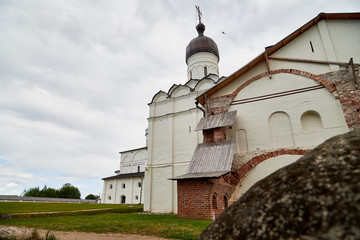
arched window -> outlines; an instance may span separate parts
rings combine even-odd
[[[122,185],[123,190],[124,189],[125,189],[126,186],[124,182]]]
[[[137,172],[140,172],[140,166],[137,166]]]
[[[204,70],[204,76],[205,78],[208,74],[207,71],[207,67],[205,65]]]
[[[121,197],[121,204],[125,204],[126,202],[126,198],[123,194]]]
[[[312,111],[307,111],[301,115],[301,123],[303,131],[312,131],[322,129],[323,127],[320,115],[318,112],[314,111],[310,110]]]
[[[141,182],[138,182],[138,187],[141,188]]]
[[[108,199],[109,200],[111,200],[111,196],[109,194]]]
[[[212,205],[213,209],[217,209],[217,199],[215,195],[213,195],[212,200]]]
[[[112,189],[113,187],[113,185],[111,183],[109,186],[109,189]]]
[[[224,208],[225,210],[228,206],[228,199],[226,195],[224,195]]]
[[[274,112],[269,118],[269,124],[271,136],[273,147],[280,148],[287,147],[291,147],[295,145],[293,136],[293,132],[291,123],[290,118],[288,114],[284,112]]]
[[[244,152],[244,151],[248,151],[247,136],[247,134],[245,130],[243,129],[239,129],[236,134],[237,134],[237,142],[239,150],[239,151]]]
[[[138,200],[139,199],[138,195],[135,195],[135,200]]]

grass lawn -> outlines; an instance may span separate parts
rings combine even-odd
[[[16,218],[5,220],[0,220],[0,225],[22,226],[32,228],[63,231],[78,231],[85,232],[108,233],[119,233],[136,234],[169,238],[178,239],[194,239],[212,222],[209,220],[194,220],[178,219],[176,215],[152,215],[140,213],[125,213],[127,209],[134,210],[125,205],[90,204],[98,207],[94,208],[101,208],[100,206],[112,207],[118,212],[93,215],[60,216],[54,217]],[[70,206],[67,208],[64,206],[60,207],[55,204],[55,208],[64,211],[74,210],[75,206]],[[8,206],[0,204],[0,213],[3,213],[3,207],[8,210]],[[28,205],[36,212],[41,212],[36,207]],[[86,204],[77,204],[69,203],[69,205],[88,205]],[[20,205],[19,208],[23,208],[22,203],[16,203]],[[48,211],[54,211],[51,207]],[[13,212],[6,212],[11,214]]]
[[[129,205],[111,204],[101,204],[79,203],[63,203],[27,202],[0,202],[0,214],[20,213],[43,212],[58,212],[71,211],[80,210],[97,209],[110,208],[119,211],[129,209]],[[133,205],[130,207],[134,210],[142,211],[142,205]]]

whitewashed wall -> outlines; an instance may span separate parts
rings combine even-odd
[[[201,93],[215,84],[213,80],[209,79],[204,79],[199,82],[188,81],[188,85],[192,86],[193,91],[187,90],[182,86],[178,86],[168,92],[172,95],[166,97],[162,92],[155,96],[153,101],[149,106],[149,110],[148,127],[149,131],[148,140],[148,160],[145,175],[145,195],[144,210],[152,212],[166,212],[177,213],[177,182],[169,179],[186,173],[189,164],[192,158],[196,145],[203,140],[202,132],[194,132],[198,122],[203,116],[202,112],[196,108],[194,99]]]

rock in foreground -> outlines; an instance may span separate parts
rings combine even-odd
[[[214,239],[348,239],[360,239],[360,128],[351,132],[331,138],[311,151],[296,162],[275,172],[257,183],[250,189],[235,203],[225,211],[200,235],[199,239],[207,240]]]

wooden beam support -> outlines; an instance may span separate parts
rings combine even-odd
[[[266,48],[264,54],[265,55],[265,59],[268,72],[270,79],[272,79],[271,69],[270,68],[268,55],[267,50]]]
[[[354,85],[355,89],[358,89],[358,85],[355,73],[354,65],[353,60],[353,58],[350,58],[350,60],[348,64],[348,68],[351,75],[352,74],[353,79],[354,81]]]
[[[347,62],[327,61],[325,60],[313,60],[307,59],[291,58],[275,57],[269,56],[268,58],[271,60],[285,61],[300,62],[308,63],[323,64],[332,64],[346,67],[349,66],[349,63]],[[360,66],[360,64],[359,63],[355,63],[352,65],[356,66]]]

